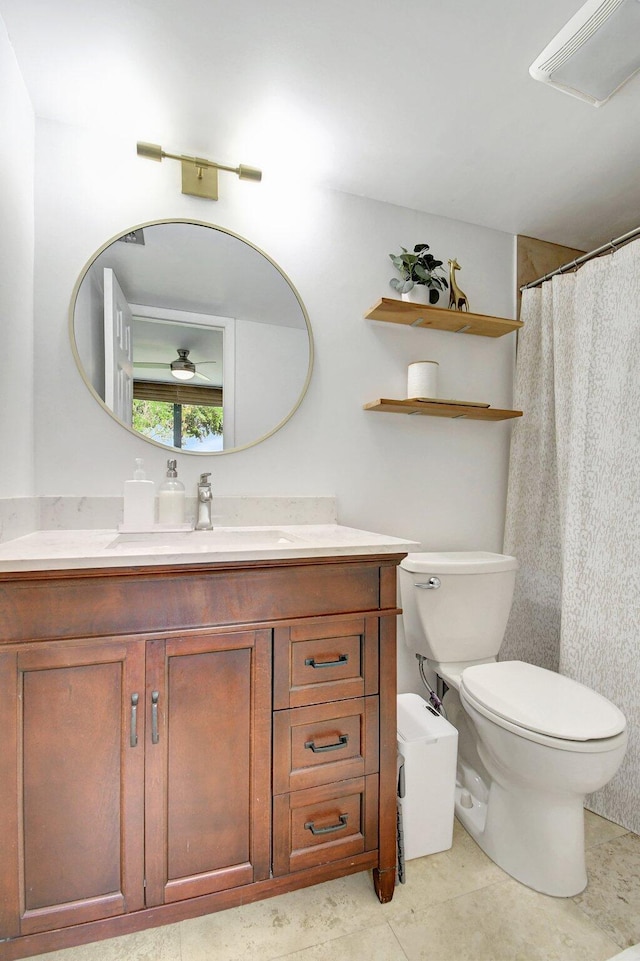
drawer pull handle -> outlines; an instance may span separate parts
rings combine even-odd
[[[315,754],[324,754],[328,751],[339,751],[341,747],[345,747],[349,742],[349,734],[341,734],[335,744],[322,744],[318,746],[315,741],[305,741],[303,745]]]
[[[153,691],[151,697],[152,732],[152,743],[156,745],[159,741],[158,718],[158,709],[159,691]]]
[[[314,836],[330,834],[342,830],[347,824],[348,814],[339,814],[339,823],[320,828],[316,828],[315,823],[311,821],[305,823],[304,827],[310,831]]]
[[[137,728],[137,709],[139,701],[139,695],[135,693],[131,695],[131,709],[130,732],[130,745],[132,748],[137,746],[138,741]]]
[[[348,744],[349,738],[349,734],[341,734],[339,738],[338,742],[325,745],[317,746],[314,741],[307,741],[304,745],[305,749],[309,749],[314,753],[324,753],[340,749]]]
[[[324,668],[337,667],[347,663],[349,658],[349,654],[340,654],[337,660],[329,661],[316,661],[316,659],[312,657],[305,659],[305,666],[309,666],[313,668]]]

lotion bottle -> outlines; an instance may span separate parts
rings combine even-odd
[[[169,526],[182,526],[185,522],[185,487],[177,478],[177,462],[174,458],[167,461],[167,462],[167,470],[166,479],[160,487],[158,500],[159,508],[159,524]]]
[[[133,479],[124,482],[124,504],[123,527],[132,530],[151,530],[154,525],[155,499],[155,486],[152,480],[147,480],[143,465],[144,461],[140,458],[136,458]]]

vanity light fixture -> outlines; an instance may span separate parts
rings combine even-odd
[[[181,381],[185,381],[193,379],[196,373],[196,368],[194,363],[188,359],[189,350],[185,349],[177,349],[179,358],[171,362],[170,367],[171,373],[173,377]]]
[[[206,199],[218,200],[218,170],[224,170],[237,174],[239,179],[259,182],[262,178],[262,170],[241,164],[237,167],[226,166],[203,158],[172,154],[164,151],[159,145],[142,142],[137,142],[137,155],[160,162],[165,158],[174,159],[181,162],[182,172],[182,193]]]

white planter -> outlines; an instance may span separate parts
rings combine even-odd
[[[409,291],[401,294],[402,301],[424,304],[429,304],[429,288],[423,285],[414,284],[413,288]]]

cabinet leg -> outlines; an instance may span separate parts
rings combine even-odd
[[[387,903],[391,901],[394,893],[396,872],[394,868],[383,870],[373,868],[373,876],[374,888],[380,902]]]

